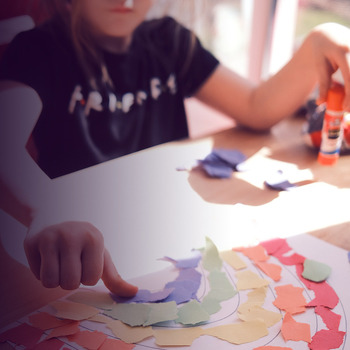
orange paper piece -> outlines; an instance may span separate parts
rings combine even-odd
[[[79,345],[89,350],[98,350],[107,338],[107,335],[101,332],[97,331],[80,331],[76,333],[68,336],[68,340],[74,342]]]
[[[115,349],[122,350],[130,350],[134,349],[135,345],[133,344],[129,344],[125,343],[122,341],[114,339],[108,338],[104,342],[99,349],[100,350],[117,350]]]
[[[311,341],[311,335],[310,324],[296,322],[293,318],[290,313],[286,313],[284,317],[281,330],[284,340],[286,341],[290,340],[295,341],[304,341],[310,343]]]
[[[71,323],[73,321],[64,319],[64,320],[56,318],[56,317],[48,313],[44,312],[40,312],[30,315],[28,318],[29,322],[35,327],[42,330],[47,330],[55,328]]]
[[[269,257],[266,253],[265,248],[261,245],[256,245],[258,246],[243,248],[238,248],[234,250],[240,251],[251,260],[254,262],[261,262],[266,261],[270,258]]]
[[[55,328],[50,332],[46,338],[47,340],[53,338],[54,338],[71,335],[77,333],[79,330],[79,321],[72,321],[72,322],[63,326]]]
[[[88,305],[72,302],[60,301],[56,301],[50,304],[56,311],[55,316],[60,318],[73,320],[78,321],[84,320],[90,318],[95,315],[99,314],[99,309]]]
[[[255,262],[256,266],[261,270],[269,277],[275,281],[279,281],[281,279],[281,275],[282,267],[279,265],[271,263],[263,262]]]
[[[285,311],[291,314],[295,314],[304,312],[306,308],[306,300],[303,294],[303,288],[294,286],[289,284],[290,285],[279,286],[275,287],[276,292],[278,297],[274,300],[273,304],[280,309]]]

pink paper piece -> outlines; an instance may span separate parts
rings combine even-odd
[[[310,343],[311,341],[311,335],[310,324],[296,322],[291,315],[292,314],[286,313],[284,317],[281,330],[284,340],[286,341],[290,340],[295,341],[304,341]]]
[[[339,300],[338,296],[334,290],[326,281],[322,282],[313,282],[306,279],[302,277],[303,265],[297,265],[296,268],[297,274],[302,282],[304,283],[307,288],[315,292],[315,298],[306,305],[310,307],[323,306],[333,309],[338,304]]]
[[[30,348],[37,344],[41,337],[43,333],[43,331],[24,323],[16,327],[10,329],[0,334],[0,343],[8,341],[12,342],[18,345],[22,345],[28,348]]]
[[[295,253],[290,256],[277,255],[276,257],[277,257],[282,264],[291,266],[292,265],[304,264],[305,259],[306,258],[296,253]]]
[[[114,339],[108,338],[104,342],[99,349],[100,350],[117,350],[115,349],[122,350],[130,350],[134,349],[135,345],[136,344],[128,344],[122,341]]]
[[[50,332],[46,338],[47,340],[53,338],[54,338],[71,335],[77,333],[79,330],[79,321],[72,321],[72,322],[63,326],[55,328]]]
[[[320,330],[312,337],[312,341],[309,345],[310,350],[324,350],[337,349],[342,345],[344,340],[345,332],[343,332],[335,330]]]
[[[63,347],[62,346],[64,343],[58,339],[54,338],[53,339],[45,340],[35,345],[34,347],[30,348],[30,350],[59,350]]]
[[[76,333],[68,336],[68,340],[74,342],[79,345],[89,350],[98,350],[107,338],[107,335],[101,332],[97,331],[80,331]]]
[[[336,314],[328,308],[323,306],[317,306],[315,309],[316,314],[318,314],[322,319],[326,326],[329,330],[338,330],[341,318],[341,316],[337,314]]]
[[[286,240],[284,239],[277,238],[271,240],[265,241],[259,244],[265,248],[265,249],[268,255],[274,255],[272,256],[278,255],[282,255],[291,250]]]

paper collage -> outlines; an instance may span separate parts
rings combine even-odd
[[[162,259],[168,262],[176,277],[165,282],[161,290],[142,289],[142,277],[138,294],[133,299],[125,299],[110,295],[107,290],[82,288],[9,326],[0,332],[0,342],[16,349],[44,349],[48,350],[79,349],[103,350],[118,349],[212,349],[216,346],[222,349],[240,349],[259,350],[346,349],[347,324],[344,306],[336,291],[328,282],[333,271],[331,266],[303,256],[292,249],[287,240],[279,239],[261,243],[257,246],[219,252],[214,243],[207,237],[204,249],[191,252],[188,259],[178,260],[167,257]],[[159,271],[159,278],[167,277],[167,272]]]

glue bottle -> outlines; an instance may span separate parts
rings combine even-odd
[[[318,156],[318,162],[323,165],[334,165],[338,159],[342,141],[343,133],[342,125],[344,112],[343,109],[343,102],[345,95],[344,87],[341,84],[334,82],[329,90],[327,95],[326,108],[323,124],[322,133],[322,139],[320,149]]]

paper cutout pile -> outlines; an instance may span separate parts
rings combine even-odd
[[[163,347],[190,346],[201,336],[210,336],[235,345],[250,343],[267,336],[271,327],[278,327],[285,342],[305,342],[310,349],[335,349],[343,344],[345,333],[339,330],[341,316],[331,310],[339,303],[338,296],[326,280],[331,272],[329,266],[303,257],[292,250],[285,239],[276,239],[262,243],[258,246],[219,252],[213,242],[207,237],[205,247],[202,251],[195,250],[189,259],[177,260],[165,257],[178,271],[178,277],[165,285],[164,289],[159,291],[140,290],[134,298],[127,300],[91,289],[81,289],[65,299],[54,302],[45,309],[34,313],[15,325],[11,326],[0,334],[0,342],[35,350],[43,349],[48,350],[71,349],[70,344],[91,350],[132,349],[139,343],[147,339],[153,339],[153,347]],[[268,310],[265,305],[269,286],[273,281],[281,281],[282,266],[270,261],[277,260],[283,265],[294,266],[297,275],[304,285],[314,294],[314,298],[308,303],[304,296],[304,288],[288,284],[275,286],[274,290],[277,296],[273,302],[274,311]],[[211,320],[227,301],[234,300],[244,291],[247,299],[238,305],[235,313],[236,321],[212,326]],[[312,334],[310,324],[296,321],[296,315],[304,313],[311,309],[320,316],[326,327]],[[253,348],[255,350],[287,350],[292,348],[288,346],[273,346],[266,345]],[[200,298],[198,291],[204,278],[210,286]],[[235,271],[236,282],[231,281],[225,271],[227,265]],[[259,274],[248,267],[244,259],[257,268]]]

